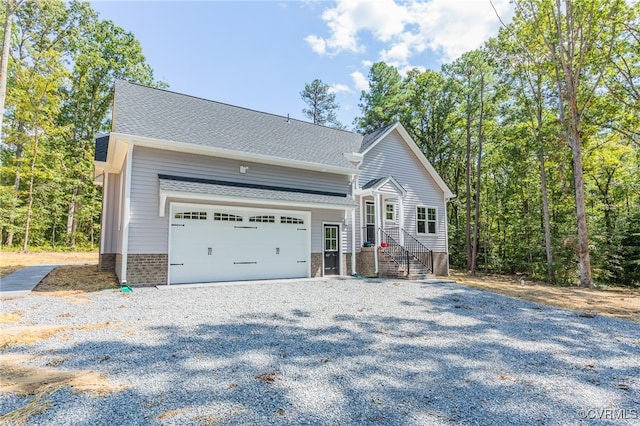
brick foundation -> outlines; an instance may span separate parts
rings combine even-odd
[[[350,253],[343,253],[342,260],[342,266],[341,270],[343,275],[352,275],[353,273],[352,269],[351,260],[352,254]]]
[[[440,276],[449,276],[448,263],[448,257],[447,253],[443,252],[433,252],[434,271],[435,275]]]
[[[116,267],[116,254],[114,253],[99,254],[99,259],[98,270],[102,272],[114,272]]]
[[[129,254],[127,264],[127,284],[135,286],[144,286],[167,285],[168,254]]]
[[[358,253],[356,253],[356,266],[358,274],[364,276],[375,276],[375,247],[362,247]]]
[[[323,253],[311,253],[311,277],[322,277],[323,275]]]
[[[122,282],[122,276],[121,278],[120,272],[122,268],[122,255],[118,253],[115,256],[115,273],[117,277],[119,282]]]

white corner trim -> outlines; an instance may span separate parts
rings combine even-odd
[[[102,210],[100,240],[100,254],[104,253],[105,238],[106,228],[108,228],[104,225],[107,215],[107,207],[108,197],[105,195],[109,189],[109,181],[107,172],[102,172],[103,180],[102,190],[103,194],[102,195]]]
[[[133,144],[129,144],[126,160],[126,176],[125,189],[124,212],[124,216],[122,250],[121,274],[120,276],[122,282],[126,281],[127,268],[129,235],[130,215],[130,209],[131,187],[132,175],[131,177],[132,167]]]

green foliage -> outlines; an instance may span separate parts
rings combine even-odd
[[[467,208],[476,209],[475,189],[480,178],[480,214],[477,221],[478,235],[476,259],[478,269],[489,272],[516,273],[565,285],[574,285],[580,278],[578,255],[574,169],[571,149],[567,142],[567,120],[560,119],[568,107],[565,78],[559,81],[562,65],[548,51],[559,39],[550,19],[556,11],[556,2],[548,0],[519,1],[514,23],[505,28],[482,49],[467,53],[438,72],[411,70],[404,78],[387,64],[376,63],[369,74],[370,91],[362,94],[362,116],[356,119],[359,128],[367,132],[398,118],[457,197],[448,203],[450,265],[457,268],[468,268],[470,255],[465,244],[468,226],[476,225],[475,217],[465,215]],[[640,3],[609,2],[559,1],[562,7],[569,3],[576,27],[569,28],[563,20],[561,37],[581,36],[590,48],[581,58],[576,50],[565,55],[573,62],[566,70],[581,82],[576,90],[583,164],[586,210],[593,277],[598,285],[640,285],[640,98],[639,64],[640,40]],[[470,194],[466,198],[466,175],[470,177]],[[478,157],[478,140],[484,141],[482,154]],[[483,106],[480,87],[483,83],[486,91]],[[481,172],[479,176],[475,167],[481,159]],[[485,109],[481,124],[479,111],[481,106]],[[549,234],[547,251],[545,227]],[[473,166],[467,169],[467,157]]]
[[[331,92],[330,87],[319,79],[315,79],[312,83],[305,85],[305,89],[300,94],[303,100],[310,108],[301,110],[315,124],[342,129],[344,126],[338,121],[335,113],[339,106],[335,101],[335,93]]]
[[[404,93],[402,90],[402,79],[396,68],[388,65],[383,62],[373,64],[369,72],[369,91],[362,91],[360,99],[361,101],[360,106],[363,116],[355,119],[354,123],[359,131],[366,133],[400,120],[401,106],[404,100]]]
[[[150,85],[165,86],[154,80],[152,71],[142,53],[142,48],[134,36],[108,21],[102,21],[88,3],[75,1],[68,3],[53,0],[44,2],[34,1],[20,3],[14,17],[14,36],[10,52],[6,112],[2,130],[3,138],[0,154],[0,214],[2,230],[2,241],[6,248],[13,246],[83,247],[94,248],[99,242],[101,192],[93,182],[94,137],[96,133],[109,130],[108,114],[113,101],[113,86],[115,79],[125,79]]]

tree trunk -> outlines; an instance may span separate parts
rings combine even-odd
[[[13,194],[14,200],[14,208],[17,207],[18,201],[18,193],[21,181],[21,170],[22,162],[23,144],[16,144],[15,160],[16,166],[16,170],[14,180],[14,190]],[[5,245],[9,246],[13,245],[14,232],[13,227],[7,231],[7,235],[5,241]],[[18,125],[18,132],[23,134],[24,130],[24,125],[21,121]],[[14,224],[14,220],[13,216],[10,220],[10,224],[13,225]]]
[[[2,141],[2,128],[6,95],[6,91],[8,67],[9,54],[11,46],[12,25],[14,12],[17,5],[13,0],[7,0],[5,10],[6,15],[5,20],[3,41],[2,50],[2,54],[0,58],[0,141]]]
[[[34,186],[35,170],[38,147],[38,129],[37,124],[34,128],[34,151],[30,169],[30,176],[27,208],[25,226],[25,231],[23,243],[22,252],[27,252],[29,235],[32,212],[32,208],[34,197],[33,190]]]
[[[465,239],[465,243],[467,258],[467,270],[471,272],[472,262],[472,255],[473,255],[471,243],[471,169],[471,118],[469,113],[467,113],[466,122],[466,204],[466,218]]]
[[[481,76],[480,87],[480,104],[478,128],[478,154],[476,174],[475,206],[474,219],[474,227],[472,251],[471,264],[471,273],[475,275],[479,244],[480,204],[481,178],[481,161],[482,155],[483,133],[484,96],[484,76]]]
[[[581,147],[581,141],[576,122],[573,122],[572,135],[570,142],[573,156],[575,195],[578,233],[578,254],[580,269],[580,287],[587,288],[593,288],[588,241],[588,237],[586,215],[586,207],[584,191],[583,170]]]
[[[544,155],[540,150],[539,154],[541,189],[541,193],[543,208],[544,236],[545,234],[545,247],[547,263],[547,267],[548,279],[550,283],[556,283],[553,261],[553,257],[551,235],[550,218],[548,196],[546,181],[546,176]]]
[[[66,231],[68,240],[68,244],[70,247],[74,247],[76,242],[75,239],[75,232],[77,228],[77,222],[75,218],[75,215],[77,207],[77,203],[76,199],[78,192],[78,187],[75,187],[72,193],[68,208],[67,225]]]

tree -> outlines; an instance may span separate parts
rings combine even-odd
[[[2,239],[5,245],[19,245],[26,250],[30,245],[95,243],[95,231],[99,228],[100,194],[93,182],[94,137],[97,132],[109,130],[108,112],[113,102],[113,82],[118,78],[154,86],[165,85],[154,80],[152,71],[142,53],[142,48],[134,36],[109,21],[102,21],[86,2],[73,1],[69,3],[53,1],[26,1],[14,12],[14,32],[9,56],[7,76],[8,85],[4,131],[6,138],[0,146],[0,220]]]
[[[481,174],[482,152],[485,135],[485,128],[486,104],[490,89],[489,87],[492,73],[486,51],[479,49],[464,54],[450,66],[445,68],[447,72],[458,84],[462,102],[461,106],[465,129],[466,147],[466,185],[465,190],[466,212],[465,244],[467,259],[467,269],[475,274],[477,261],[480,224]],[[476,182],[474,195],[471,189],[473,177],[472,165],[476,164],[475,176]],[[477,153],[476,159],[471,158],[474,151],[474,139]],[[473,232],[472,229],[472,204],[474,205]],[[472,203],[472,195],[474,199]]]
[[[305,89],[300,94],[303,100],[309,107],[302,110],[305,115],[315,124],[342,129],[344,126],[338,121],[335,113],[339,106],[335,101],[335,93],[331,92],[330,86],[316,78],[311,84],[305,84]]]
[[[78,215],[82,206],[94,205],[99,194],[94,191],[93,178],[93,161],[94,137],[97,132],[109,130],[107,113],[113,102],[113,84],[116,79],[123,79],[153,86],[158,86],[153,77],[153,72],[146,61],[139,43],[132,34],[115,25],[110,21],[100,21],[93,10],[83,10],[84,19],[76,37],[70,54],[74,65],[69,86],[65,95],[65,101],[59,119],[60,125],[68,127],[69,131],[63,150],[66,154],[64,159],[67,179],[65,183],[68,195],[68,207],[66,233],[69,246],[75,246],[79,223]],[[94,217],[97,221],[98,215],[85,215],[85,217]],[[83,234],[93,225],[89,223]],[[71,6],[81,7],[85,4],[75,4]]]
[[[561,119],[565,124],[566,138],[572,153],[578,239],[576,248],[580,267],[580,287],[593,288],[587,225],[582,153],[583,139],[583,125],[582,118],[592,103],[595,93],[601,82],[615,47],[619,23],[618,18],[624,4],[623,0],[524,0],[516,3],[516,15],[513,20],[518,25],[533,26],[532,34],[536,35],[546,48],[546,55],[554,65],[561,103],[560,107]]]
[[[404,94],[402,90],[402,79],[399,73],[395,67],[388,65],[383,62],[374,63],[369,72],[369,92],[362,91],[360,98],[361,103],[359,104],[362,113],[362,117],[358,117],[353,121],[358,130],[363,133],[370,132],[399,120],[404,99]]]
[[[7,0],[5,4],[5,22],[3,36],[2,53],[0,59],[0,142],[2,139],[2,128],[6,96],[7,78],[9,55],[11,48],[11,40],[13,25],[13,16],[23,0]]]

